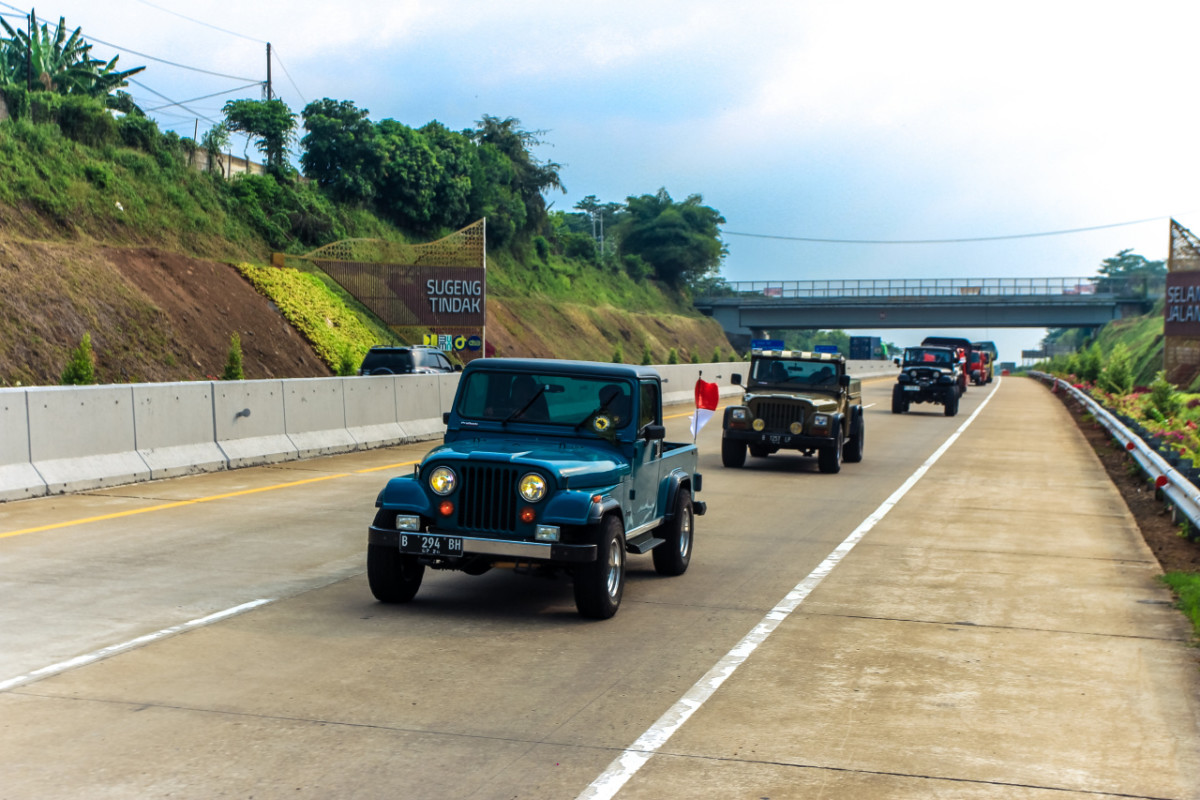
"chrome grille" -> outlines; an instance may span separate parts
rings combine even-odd
[[[764,430],[771,431],[787,431],[792,422],[803,422],[803,407],[792,403],[773,401],[758,402],[754,409],[754,415],[764,421]]]
[[[488,532],[511,532],[515,530],[518,498],[516,490],[518,470],[510,467],[469,465],[462,468],[462,486],[459,493],[458,514],[458,524],[461,529]]]

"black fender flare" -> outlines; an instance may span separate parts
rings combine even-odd
[[[664,520],[673,520],[675,504],[680,491],[686,488],[691,494],[692,476],[682,469],[676,468],[667,476],[663,479],[667,484],[666,491]]]

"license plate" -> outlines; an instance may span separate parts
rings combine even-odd
[[[920,387],[915,385],[906,385],[904,388],[905,391],[920,391]]]
[[[400,534],[399,548],[402,553],[438,556],[460,556],[464,554],[463,539],[459,537],[436,536],[424,534]]]
[[[781,435],[769,435],[769,444],[786,444],[790,442],[791,436]]]

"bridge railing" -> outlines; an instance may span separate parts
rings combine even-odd
[[[993,278],[952,278],[852,279],[724,282],[702,291],[704,299],[732,298],[751,299],[894,297],[958,297],[966,299],[975,296],[1064,296],[1145,297],[1148,287],[1142,279],[1113,279],[1096,276],[1047,278],[1021,277]]]

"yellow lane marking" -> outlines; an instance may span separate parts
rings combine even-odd
[[[349,476],[351,472],[305,479],[287,483],[249,489],[217,495],[156,505],[138,509],[134,509],[103,515],[61,522],[13,531],[0,534],[1,539],[31,533],[73,526],[87,523],[115,519],[151,512],[187,506],[207,502],[297,486]]]
[[[355,473],[358,474],[368,473],[398,468],[400,467],[409,466],[420,463],[421,459],[403,462],[381,466],[356,470]]]

